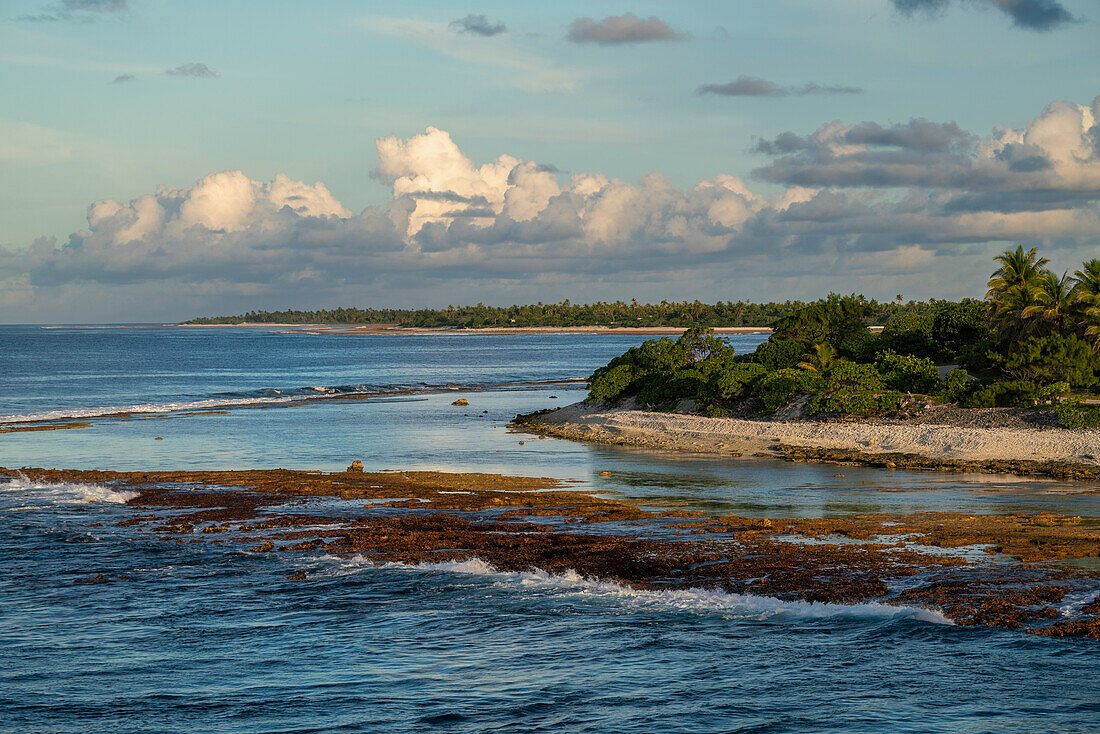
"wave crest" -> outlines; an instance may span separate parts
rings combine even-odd
[[[585,577],[572,570],[559,574],[538,570],[518,572],[501,571],[481,559],[415,564],[388,563],[378,564],[362,556],[344,557],[326,556],[326,560],[336,565],[332,573],[344,575],[370,568],[379,568],[419,572],[438,571],[487,577],[499,584],[529,591],[582,597],[590,601],[621,605],[632,611],[718,613],[742,620],[799,620],[841,617],[880,619],[911,619],[934,624],[953,625],[953,621],[936,610],[872,602],[845,604],[783,600],[772,597],[699,588],[654,590],[639,590],[615,582]]]

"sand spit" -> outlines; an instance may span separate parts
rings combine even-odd
[[[741,456],[772,456],[791,460],[863,463],[890,467],[1009,473],[1083,479],[1100,478],[1100,430],[1023,427],[983,427],[902,421],[839,422],[744,420],[604,407],[579,402],[553,411],[517,417],[516,425],[528,431],[582,441]]]

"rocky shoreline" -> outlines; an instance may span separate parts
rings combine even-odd
[[[516,416],[512,424],[523,431],[579,441],[656,449],[718,454],[734,458],[765,457],[796,461],[860,464],[893,468],[1024,475],[1088,481],[1100,478],[1100,430],[1070,430],[1044,425],[1039,418],[1011,409],[964,410],[952,409],[934,411],[915,420],[886,419],[858,422],[751,420],[707,417],[688,413],[671,413],[637,410],[631,405],[611,407],[582,402],[552,410]]]
[[[683,510],[660,510],[646,502],[593,496],[548,479],[436,472],[364,472],[353,467],[343,473],[275,470],[157,472],[0,470],[0,478],[22,476],[39,482],[99,484],[135,493],[126,503],[132,514],[117,524],[121,529],[179,543],[229,543],[254,553],[283,553],[306,563],[320,555],[356,556],[372,563],[416,564],[479,559],[502,571],[572,572],[638,589],[707,589],[812,602],[854,604],[871,603],[933,609],[957,624],[1019,629],[1038,635],[1100,638],[1100,574],[1065,562],[1100,555],[1100,526],[1090,519],[1046,512],[981,515],[947,512],[903,514],[867,513],[825,518],[749,517]],[[85,583],[125,582],[89,571]],[[290,580],[309,584],[310,572],[291,568]],[[1084,597],[1069,613],[1059,605]]]

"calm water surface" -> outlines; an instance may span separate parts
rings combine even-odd
[[[1097,731],[1100,718],[1100,648],[1096,643],[945,625],[928,613],[865,605],[825,607],[714,593],[640,593],[579,577],[497,573],[474,562],[427,567],[373,566],[354,559],[262,554],[207,544],[178,544],[113,524],[126,515],[123,496],[105,487],[36,485],[16,480],[0,487],[0,729],[13,732],[162,731],[254,732],[379,731],[695,732],[700,731]],[[574,401],[583,395],[576,387],[501,388],[501,384],[583,377],[642,338],[629,336],[313,336],[262,329],[157,330],[0,327],[0,421],[72,417],[93,423],[89,428],[0,435],[0,465],[130,469],[277,467],[339,469],[358,458],[369,468],[433,468],[561,477],[591,489],[686,506],[773,517],[951,509],[979,512],[1045,509],[1100,518],[1097,487],[1044,481],[731,460],[589,446],[513,433],[505,425],[514,414]],[[312,395],[409,390],[422,392],[286,407]],[[737,337],[739,349],[753,349],[760,337]],[[297,569],[310,573],[308,584],[285,579]],[[75,583],[102,572],[109,584]]]

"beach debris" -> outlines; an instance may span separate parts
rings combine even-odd
[[[468,399],[461,398],[452,402],[451,405],[456,406],[465,406],[469,405]]]
[[[349,466],[346,471],[349,472],[363,472],[364,470],[363,465],[361,460],[355,460]]]

